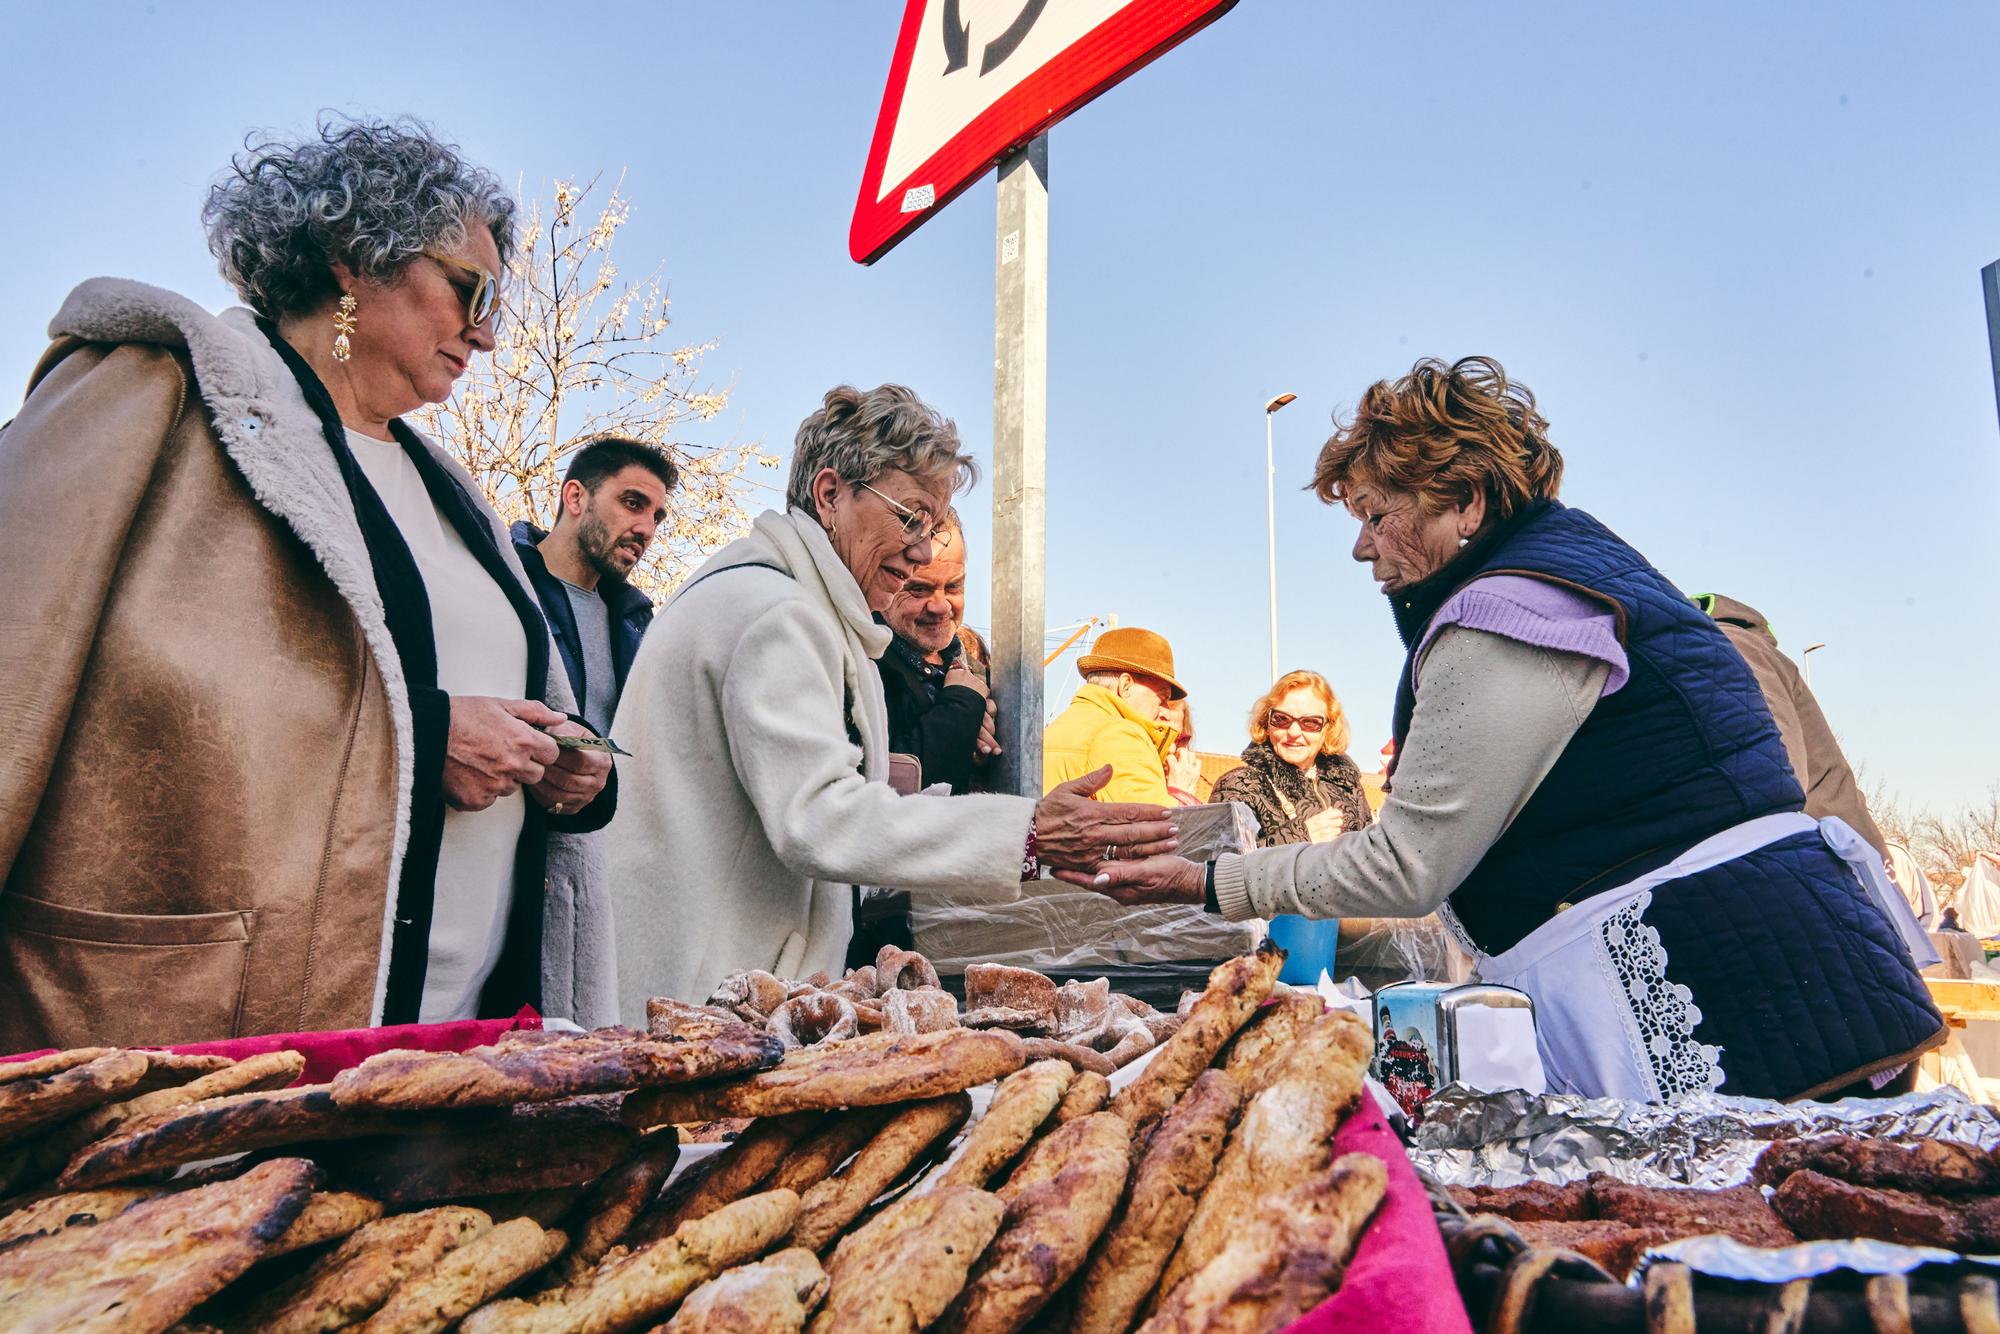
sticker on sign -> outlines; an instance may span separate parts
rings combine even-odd
[[[858,262],[871,264],[1005,155],[1228,11],[1237,0],[908,0],[850,231],[850,255]]]

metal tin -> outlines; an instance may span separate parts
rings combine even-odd
[[[1469,1054],[1477,1063],[1483,1055],[1476,1037],[1468,1049],[1468,1018],[1478,1012],[1526,1010],[1532,1032],[1533,1002],[1524,992],[1502,986],[1474,983],[1405,982],[1383,987],[1375,993],[1370,1005],[1376,1043],[1371,1071],[1413,1121],[1422,1121],[1422,1105],[1440,1088],[1463,1079]]]

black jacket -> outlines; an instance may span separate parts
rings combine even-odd
[[[921,763],[923,784],[948,783],[956,794],[972,790],[977,735],[985,718],[985,700],[977,691],[965,686],[944,686],[944,677],[962,648],[955,638],[946,648],[942,665],[927,662],[923,650],[898,636],[878,661],[888,715],[890,748],[896,752],[915,755]]]
[[[354,505],[407,687],[413,723],[414,769],[409,831],[399,883],[382,1022],[386,1025],[416,1022],[426,977],[438,858],[445,813],[443,773],[450,718],[450,697],[436,685],[436,653],[428,593],[399,529],[353,457],[333,402],[311,367],[263,320],[259,324],[294,374],[307,401],[317,413]],[[480,999],[481,1017],[509,1017],[525,1004],[541,1006],[541,962],[547,837],[550,832],[581,833],[603,828],[616,812],[616,767],[601,794],[580,813],[555,817],[530,799],[516,851],[513,898],[501,955]],[[502,551],[473,501],[399,419],[389,425],[416,468],[436,508],[507,596],[526,636],[529,660],[522,697],[539,699],[546,676],[548,635],[535,606],[504,563]]]
[[[579,704],[586,698],[586,674],[580,635],[563,582],[549,572],[538,545],[548,533],[525,520],[515,522],[509,529],[517,552],[546,618]],[[644,593],[618,578],[602,576],[596,589],[610,609],[610,635],[615,681],[613,696],[615,705],[641,641],[654,615],[654,605]]]

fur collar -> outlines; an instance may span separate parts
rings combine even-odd
[[[51,338],[73,337],[92,342],[149,344],[186,351],[215,437],[260,505],[284,523],[313,554],[359,623],[388,695],[397,754],[397,817],[384,909],[371,1022],[379,1022],[390,957],[394,909],[408,835],[415,747],[406,681],[389,630],[353,504],[319,422],[286,364],[257,326],[252,311],[236,308],[215,316],[182,295],[136,281],[96,277],[77,286],[50,322]],[[489,524],[512,573],[528,586],[504,524],[457,461],[421,434],[425,448],[462,484]],[[543,697],[552,708],[574,713],[574,700],[554,651]]]
[[[1312,790],[1301,770],[1276,755],[1274,748],[1267,742],[1250,744],[1240,754],[1247,766],[1264,777],[1269,784],[1295,806],[1304,809],[1324,806],[1330,803]],[[1316,759],[1314,774],[1316,781],[1338,792],[1354,789],[1359,777],[1358,766],[1345,754],[1321,755]]]

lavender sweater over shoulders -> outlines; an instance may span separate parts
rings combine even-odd
[[[1629,661],[1617,634],[1616,616],[1610,608],[1576,591],[1539,579],[1516,575],[1495,575],[1473,581],[1446,601],[1430,625],[1416,655],[1419,663],[1442,630],[1457,625],[1509,638],[1528,646],[1563,651],[1604,662],[1610,669],[1601,693],[1607,697],[1622,688],[1629,676]]]
[[[1219,858],[1215,873],[1216,899],[1224,916],[1234,919],[1272,915],[1421,917],[1433,911],[1457,888],[1514,819],[1597,703],[1628,680],[1629,666],[1611,609],[1573,590],[1523,576],[1495,575],[1468,584],[1441,607],[1414,657],[1416,706],[1388,800],[1375,824],[1325,843],[1287,845]]]

